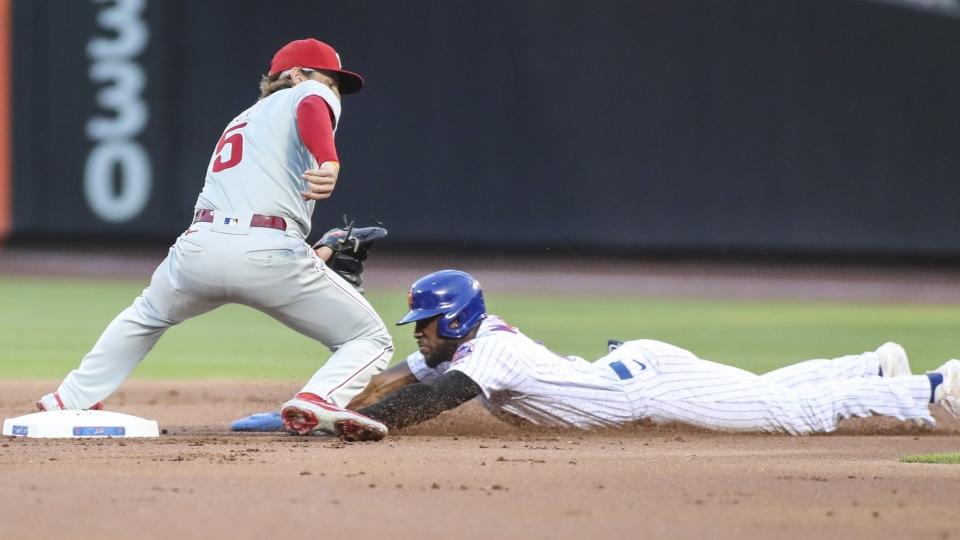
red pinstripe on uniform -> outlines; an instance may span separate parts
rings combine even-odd
[[[383,350],[383,352],[369,362],[365,364],[348,377],[342,382],[328,391],[325,397],[327,400],[337,390],[342,387],[373,364],[382,358],[386,354],[392,352],[394,348],[390,347]]]

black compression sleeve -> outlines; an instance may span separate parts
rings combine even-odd
[[[430,381],[413,384],[397,390],[376,404],[361,409],[357,412],[384,423],[390,428],[400,428],[419,423],[434,417],[442,412],[456,407],[475,397],[481,393],[481,389],[470,377],[459,371],[449,371]]]

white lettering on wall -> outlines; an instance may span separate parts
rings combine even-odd
[[[87,203],[100,219],[110,222],[127,222],[138,216],[148,204],[152,181],[150,159],[141,144],[135,140],[144,130],[149,119],[149,111],[142,95],[146,85],[146,76],[143,68],[133,60],[146,48],[149,37],[148,29],[141,17],[147,0],[92,0],[98,4],[105,4],[97,15],[97,25],[106,35],[95,35],[87,45],[87,54],[91,61],[89,73],[91,81],[100,86],[96,99],[97,105],[104,113],[92,116],[87,122],[86,135],[95,144],[87,159],[84,176],[84,192]]]

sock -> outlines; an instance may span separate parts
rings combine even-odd
[[[935,396],[937,387],[941,385],[943,381],[943,374],[935,372],[930,372],[932,373],[927,373],[927,376],[930,381],[931,388],[931,392],[930,403],[935,403]]]
[[[300,392],[295,395],[295,398],[303,399],[307,401],[316,402],[327,402],[316,394],[308,392]]]

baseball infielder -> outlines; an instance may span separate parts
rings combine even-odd
[[[834,431],[840,419],[878,414],[933,425],[928,405],[936,402],[956,416],[960,411],[960,360],[950,360],[934,372],[917,376],[911,375],[906,353],[898,344],[888,343],[871,352],[826,360],[811,360],[760,375],[702,359],[678,347],[651,339],[628,341],[593,363],[574,357],[562,357],[529,338],[497,316],[487,315],[480,285],[467,273],[447,269],[425,276],[413,284],[409,297],[410,312],[397,324],[417,323],[414,334],[420,349],[403,363],[375,377],[370,386],[350,404],[361,414],[383,424],[385,429],[370,429],[368,424],[348,420],[337,425],[337,435],[347,440],[377,440],[388,429],[419,423],[478,396],[483,404],[496,415],[543,425],[586,429],[617,426],[641,419],[689,424],[711,429],[802,434]]]
[[[311,38],[285,44],[273,57],[268,75],[261,82],[261,99],[230,122],[214,148],[191,226],[179,237],[153,275],[149,287],[112,321],[77,369],[69,373],[56,392],[44,396],[36,403],[41,410],[93,408],[118,388],[169,327],[228,303],[242,304],[264,312],[297,331],[319,341],[335,352],[294,398],[282,405],[288,430],[303,434],[322,429],[333,432],[335,422],[352,419],[353,424],[365,425],[366,418],[342,408],[389,362],[393,351],[392,340],[380,318],[365,299],[322,261],[318,254],[305,243],[316,201],[331,197],[340,169],[333,138],[341,117],[341,95],[360,91],[363,78],[342,68],[338,54],[331,46]],[[380,425],[372,422],[366,427],[376,430]]]

